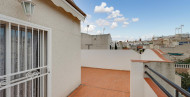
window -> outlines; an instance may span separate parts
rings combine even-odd
[[[50,60],[48,60],[49,51],[49,47],[50,45],[48,41],[48,36],[51,30],[47,28],[26,22],[9,17],[1,15],[0,16],[0,97],[50,97],[49,95],[50,89],[50,85],[47,83],[50,83],[51,78],[50,73]],[[15,21],[10,21],[13,20]]]
[[[5,34],[5,25],[1,24],[0,25],[0,76],[5,75],[5,49],[6,51],[5,46],[6,46],[5,43],[6,42],[5,39],[6,41]],[[3,96],[5,95],[5,90],[1,90],[3,91],[0,91],[0,96],[4,97]],[[4,80],[2,79],[0,79],[0,82]]]

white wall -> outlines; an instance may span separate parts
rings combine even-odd
[[[81,62],[82,66],[86,67],[101,68],[108,69],[125,70],[130,70],[131,60],[138,60],[140,59],[140,55],[134,51],[132,50],[82,50],[81,53]]]
[[[150,49],[146,49],[145,51],[141,56],[141,60],[146,60],[159,61],[163,61],[155,52]]]
[[[144,96],[144,67],[143,63],[135,62],[133,62],[131,66],[130,77],[130,97],[142,97],[143,94]]]
[[[52,89],[52,96],[50,97],[65,97],[69,95],[72,91],[80,85],[81,81],[81,74],[80,53],[80,46],[81,42],[80,33],[80,21],[76,18],[75,18],[69,13],[65,12],[62,8],[58,7],[55,6],[51,1],[52,0],[32,0],[36,5],[34,9],[34,12],[30,19],[24,14],[22,7],[19,1],[17,0],[1,0],[0,3],[0,14],[4,15],[9,16],[36,24],[51,28],[52,28],[52,59],[52,82],[52,86],[51,91]],[[60,0],[56,0],[58,1],[63,2]]]
[[[168,79],[169,80],[175,83],[175,67],[174,63],[157,62],[150,62],[148,63],[143,63],[146,64],[150,68],[157,72]],[[174,88],[170,88],[172,87],[166,82],[162,80],[162,79],[152,72],[150,70],[146,69],[147,72],[159,83],[169,92],[173,95],[175,95],[175,90]]]
[[[81,33],[81,49],[88,49],[88,45],[90,44],[89,50],[90,49],[102,49],[106,50],[110,49],[110,44],[112,40],[110,34],[106,34],[96,35],[92,35],[84,33]]]
[[[146,81],[144,79],[144,97],[157,97],[157,95],[156,94]]]
[[[132,62],[130,74],[130,97],[157,97],[157,95],[155,93],[145,80],[144,77],[144,63],[140,62]]]

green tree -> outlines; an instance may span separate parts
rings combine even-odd
[[[184,64],[190,64],[190,58],[184,60]]]
[[[182,81],[182,88],[186,90],[188,90],[188,89],[190,86],[190,75],[187,73],[180,73],[181,76],[183,76]]]
[[[178,60],[177,63],[180,64],[190,64],[190,58],[189,58],[182,60]]]

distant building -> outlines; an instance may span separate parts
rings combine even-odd
[[[190,44],[190,34],[175,34],[177,35],[167,36],[159,37],[155,37],[152,39],[153,43],[153,46],[151,47],[156,48],[160,48],[171,47],[175,47],[179,45]]]
[[[112,42],[112,39],[110,34],[104,34],[96,35],[92,35],[84,33],[81,33],[81,49],[110,49],[110,46]]]

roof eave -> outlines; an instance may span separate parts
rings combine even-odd
[[[86,15],[83,11],[82,13],[82,10],[78,9],[80,8],[77,8],[76,4],[72,4],[72,0],[70,3],[70,0],[50,0],[58,7],[59,7],[63,8],[66,12],[70,13],[75,17],[79,19],[80,21],[84,21],[86,17]]]
[[[85,17],[87,16],[76,4],[72,1],[70,0],[65,0],[73,7]]]

